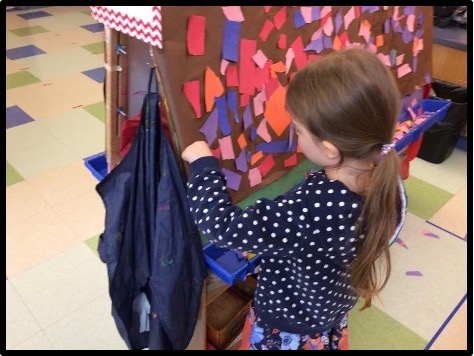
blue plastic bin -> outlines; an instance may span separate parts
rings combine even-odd
[[[85,165],[98,180],[100,181],[108,174],[107,167],[107,163],[105,155],[105,151],[86,158],[84,160]]]
[[[417,103],[412,109],[417,115],[421,107],[421,113],[429,112],[433,113],[424,121],[418,125],[413,125],[409,131],[395,143],[395,147],[398,152],[402,151],[408,145],[418,140],[419,136],[437,122],[442,120],[445,116],[448,109],[452,102],[448,101],[431,99],[424,99]],[[403,122],[411,118],[410,113],[406,111],[400,115],[398,121]]]
[[[245,257],[240,257],[237,253],[232,250],[218,247],[212,243],[208,243],[203,249],[205,260],[208,268],[227,284],[230,285],[234,285],[239,280],[244,281],[248,273],[254,273],[255,269],[259,263],[261,258],[260,255],[256,255],[249,260]]]

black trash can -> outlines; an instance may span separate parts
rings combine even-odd
[[[443,120],[438,122],[424,132],[423,139],[417,157],[436,164],[444,162],[451,155],[463,128],[467,122],[467,88],[451,83],[435,79],[432,83],[432,88],[435,94],[431,99],[436,99],[449,100],[452,102]]]

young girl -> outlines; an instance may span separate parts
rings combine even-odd
[[[406,206],[403,186],[399,176],[399,157],[392,144],[400,105],[400,96],[394,79],[383,63],[373,54],[359,47],[333,52],[309,64],[298,72],[289,83],[286,98],[286,108],[291,115],[301,150],[310,161],[322,169],[311,174],[295,189],[274,199],[259,199],[254,205],[243,209],[233,204],[227,191],[225,178],[205,141],[197,141],[183,150],[182,158],[190,164],[188,196],[193,216],[199,229],[217,246],[256,253],[262,256],[253,306],[248,314],[242,337],[242,349],[348,349],[347,316],[360,297],[364,299],[363,309],[371,306],[371,301],[385,286],[390,275],[390,242],[403,223]]]

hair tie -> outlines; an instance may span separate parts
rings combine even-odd
[[[381,148],[381,151],[380,156],[384,156],[388,154],[395,146],[395,144],[393,143],[389,144],[383,144]]]

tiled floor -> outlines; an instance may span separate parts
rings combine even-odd
[[[101,201],[94,188],[98,181],[85,166],[83,159],[104,150],[103,55],[102,26],[93,20],[88,7],[65,6],[61,7],[36,7],[11,10],[6,13],[6,297],[6,349],[127,349],[119,336],[110,312],[106,268],[96,254],[97,237],[103,229],[105,212]],[[352,311],[350,315],[351,349],[419,349],[466,350],[473,340],[467,333],[468,312],[467,301],[467,199],[467,152],[455,148],[452,155],[442,164],[433,164],[417,158],[410,164],[410,177],[405,181],[409,202],[408,220],[397,243],[392,245],[393,267],[391,280],[374,307],[364,312]]]

